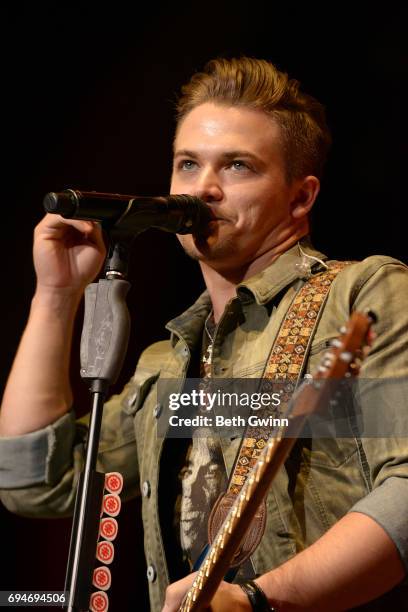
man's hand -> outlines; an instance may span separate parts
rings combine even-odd
[[[75,296],[80,296],[87,284],[94,279],[101,267],[105,256],[105,248],[100,227],[95,223],[88,221],[65,219],[59,215],[47,214],[37,226],[34,235],[34,262],[37,275],[37,293],[52,292]]]
[[[208,610],[210,612],[224,612],[227,610],[234,610],[234,612],[251,612],[251,605],[246,595],[238,585],[225,582],[221,582]],[[162,612],[178,612],[185,595],[192,585],[197,573],[196,572],[168,586],[166,591],[165,600]]]

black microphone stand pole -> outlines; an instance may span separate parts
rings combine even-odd
[[[125,299],[131,284],[126,281],[130,243],[133,238],[124,238],[123,233],[119,241],[112,240],[105,266],[105,278],[89,285],[85,292],[85,312],[81,343],[81,377],[90,382],[90,390],[92,401],[84,468],[79,481],[75,505],[65,584],[65,590],[68,595],[67,609],[71,612],[87,612],[89,607],[102,501],[104,488],[105,475],[96,470],[103,406],[109,386],[115,383],[122,367],[128,344],[130,329],[130,318]]]

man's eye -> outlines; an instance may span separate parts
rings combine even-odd
[[[178,168],[182,170],[191,170],[195,167],[196,163],[194,161],[190,160],[181,160],[178,165]]]
[[[237,170],[240,170],[249,169],[249,168],[248,164],[241,160],[235,160],[231,162],[231,167],[232,167]]]

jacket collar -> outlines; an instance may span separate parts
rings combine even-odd
[[[276,296],[283,289],[299,279],[295,264],[301,261],[298,245],[295,245],[281,255],[269,266],[259,273],[241,283],[237,287],[237,297],[244,303],[255,302],[260,305],[266,304]],[[173,346],[180,336],[191,348],[197,345],[201,337],[204,323],[211,309],[211,302],[208,292],[204,291],[193,305],[181,314],[167,323],[166,327],[172,334],[172,340]],[[305,253],[321,260],[328,259],[325,255],[314,249],[307,237],[300,241],[302,249]],[[311,265],[314,273],[321,270],[321,263],[312,260]]]
[[[184,339],[188,346],[191,348],[195,347],[201,338],[204,323],[210,312],[212,307],[210,297],[207,290],[202,293],[194,304],[181,314],[168,322],[165,327],[172,333],[171,340],[173,346],[175,345],[179,337]]]
[[[296,244],[277,258],[272,264],[259,273],[241,283],[237,287],[237,295],[244,301],[250,302],[254,300],[260,305],[266,304],[276,296],[281,291],[299,279],[299,275],[296,269],[295,264],[300,262],[301,257],[298,245]],[[328,258],[313,247],[307,237],[299,241],[303,251],[316,259],[310,261],[313,272],[320,271],[322,267],[318,260],[324,260]]]

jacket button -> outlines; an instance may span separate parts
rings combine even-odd
[[[154,565],[149,565],[147,568],[147,578],[150,583],[153,583],[155,580],[157,576],[156,567],[155,569]]]
[[[150,481],[144,481],[142,485],[142,495],[147,498],[150,497],[151,491]]]
[[[158,419],[162,411],[162,406],[159,402],[154,408],[153,410],[153,414],[154,418]]]

